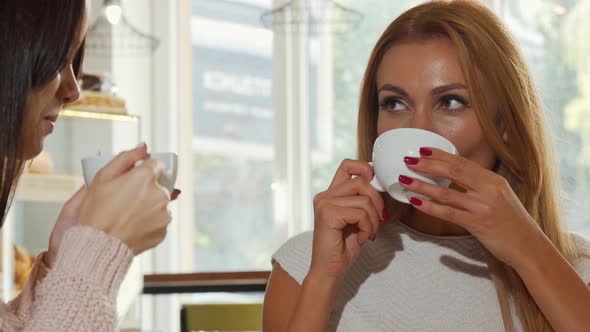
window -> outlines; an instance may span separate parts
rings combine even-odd
[[[590,10],[590,2],[586,0],[570,1],[528,1],[502,1],[498,3],[497,10],[519,42],[532,72],[543,106],[548,114],[559,160],[560,173],[566,217],[571,230],[590,234],[590,138],[587,134],[590,115],[590,69],[587,55],[589,50],[586,42],[589,25],[586,18]]]
[[[270,8],[270,1],[211,1],[193,0],[191,30],[192,37],[193,67],[193,125],[192,140],[193,144],[194,244],[194,271],[223,271],[269,269],[269,255],[273,248],[273,204],[272,200],[273,162],[272,55],[272,31],[261,26],[259,18],[263,11]]]
[[[193,182],[194,198],[193,271],[221,271],[270,269],[269,256],[289,236],[312,227],[311,198],[318,192],[325,190],[342,159],[356,157],[356,125],[360,82],[371,50],[385,27],[398,15],[421,1],[338,0],[339,4],[362,13],[362,22],[352,30],[334,31],[328,27],[306,35],[295,29],[282,30],[276,26],[274,32],[261,24],[261,16],[281,2],[268,0],[250,1],[216,1],[192,0],[193,84]],[[550,117],[558,153],[567,217],[571,229],[590,234],[590,138],[587,134],[590,121],[590,69],[586,55],[590,53],[585,41],[590,26],[585,19],[590,9],[590,1],[489,0],[484,2],[502,18],[518,41],[531,69],[545,109]],[[345,15],[334,11],[331,16]]]

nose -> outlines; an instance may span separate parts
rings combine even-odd
[[[76,77],[74,73],[73,68],[71,64],[65,66],[61,73],[61,83],[58,92],[58,96],[63,104],[68,104],[73,102],[79,99],[80,95],[80,88]]]
[[[415,111],[414,110],[412,118],[409,124],[409,127],[413,128],[426,130],[429,131],[433,131],[432,119],[432,115],[430,111],[424,110],[419,109]]]

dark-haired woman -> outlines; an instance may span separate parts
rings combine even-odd
[[[6,304],[0,301],[0,331],[111,331],[116,329],[115,299],[121,282],[134,256],[157,245],[165,238],[166,228],[171,219],[166,207],[172,196],[156,182],[163,172],[162,165],[149,159],[137,167],[133,167],[138,160],[147,159],[146,144],[122,153],[98,173],[91,186],[83,188],[66,203],[52,232],[48,250],[40,255],[23,290],[17,298]],[[78,76],[82,62],[88,5],[85,0],[1,0],[0,5],[0,141],[0,175],[0,209],[3,221],[12,196],[25,162],[39,154],[42,149],[44,138],[52,132],[62,106],[79,98]]]

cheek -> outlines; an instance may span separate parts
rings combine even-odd
[[[51,111],[51,108],[57,105],[56,99],[61,80],[61,75],[58,74],[55,78],[42,87],[34,90],[28,94],[25,110],[25,118],[29,125],[33,125],[33,122],[40,122],[45,115],[46,112]]]
[[[451,141],[457,148],[462,155],[473,146],[481,137],[481,131],[477,123],[475,125],[467,119],[460,117],[439,116],[437,120],[433,124],[433,131]]]
[[[460,155],[466,158],[474,161],[486,168],[491,169],[495,163],[496,157],[494,151],[487,141],[483,132],[476,118],[463,118],[457,117],[455,118],[448,118],[444,120],[437,121],[435,132],[446,138],[455,145]]]
[[[378,136],[382,134],[386,131],[394,128],[392,128],[385,123],[386,121],[383,120],[381,116],[380,115],[377,124],[377,134]]]
[[[23,120],[23,124],[24,128],[28,129],[32,129],[36,126],[38,126],[40,121],[41,115],[43,108],[43,104],[42,102],[44,98],[40,93],[35,92],[28,95]]]
[[[23,117],[23,121],[21,129],[22,137],[21,145],[22,143],[23,154],[26,159],[30,159],[39,153],[43,146],[43,139],[45,135],[45,130],[43,124],[43,118],[46,112],[50,111],[56,104],[55,98],[57,90],[59,86],[59,78],[51,81],[46,85],[40,89],[33,91],[28,94]]]
[[[29,108],[26,112],[23,120],[22,131],[22,147],[25,158],[28,159],[35,155],[37,150],[39,149],[38,146],[42,136],[41,133],[41,123],[39,119],[39,113],[33,109]]]
[[[389,117],[386,112],[379,111],[378,119],[377,124],[377,134],[380,135],[389,130],[406,127],[408,127],[408,121],[404,120],[404,116],[399,116],[395,117],[390,115]],[[410,117],[405,117],[408,118]]]

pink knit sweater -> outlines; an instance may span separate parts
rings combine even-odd
[[[23,331],[47,332],[66,331],[115,331],[117,324],[116,307],[115,303],[120,285],[133,259],[132,251],[121,241],[94,228],[79,226],[75,226],[65,232],[54,268],[50,270],[43,264],[42,253],[37,261],[20,295],[7,304],[0,301],[0,332]]]

